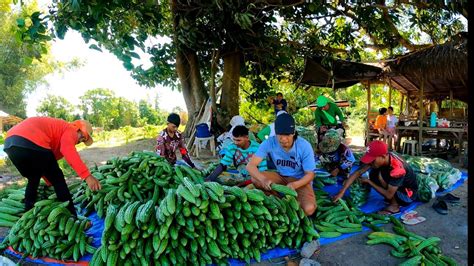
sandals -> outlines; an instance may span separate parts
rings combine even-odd
[[[437,198],[439,199],[449,203],[458,203],[460,202],[460,198],[455,196],[450,193],[448,193],[445,195]]]
[[[424,217],[418,216],[417,212],[413,210],[403,214],[401,217],[403,223],[409,225],[415,225],[422,222],[426,221],[426,218]]]
[[[395,212],[388,209],[383,209],[385,210],[378,211],[377,214],[384,215],[395,215],[400,213],[400,211],[399,210]]]
[[[432,206],[434,210],[440,214],[445,215],[449,214],[448,213],[448,208],[447,203],[443,200],[438,199]]]

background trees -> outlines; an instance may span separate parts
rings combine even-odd
[[[38,107],[37,111],[39,115],[53,117],[63,119],[69,121],[74,120],[75,107],[65,98],[61,96],[47,95]]]
[[[243,78],[247,79],[253,89],[244,95],[245,100],[254,103],[264,101],[267,96],[275,92],[278,83],[282,80],[295,84],[301,74],[305,56],[316,55],[355,60],[372,60],[419,49],[428,45],[443,42],[456,33],[465,29],[461,18],[467,19],[466,1],[449,2],[441,1],[418,2],[398,1],[357,4],[341,2],[329,3],[322,1],[284,0],[247,1],[229,0],[206,1],[202,0],[138,1],[52,1],[49,13],[56,37],[62,38],[68,29],[78,30],[93,49],[107,49],[121,59],[124,65],[141,84],[152,86],[159,83],[177,88],[183,92],[189,115],[189,126],[209,94],[215,100],[219,122],[224,124],[239,111]],[[137,64],[134,58],[139,58],[138,49],[148,54],[152,63],[150,67]]]
[[[127,126],[134,127],[148,125],[163,125],[166,121],[167,113],[157,108],[153,108],[146,100],[141,100],[138,104],[123,97],[117,97],[111,89],[98,88],[96,89],[88,90],[84,95],[80,97],[81,101],[79,105],[75,106],[69,102],[66,98],[59,96],[49,95],[44,98],[37,109],[37,112],[41,115],[59,118],[69,121],[82,118],[90,121],[93,125],[107,130],[116,129]]]

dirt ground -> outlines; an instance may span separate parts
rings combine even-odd
[[[467,265],[467,182],[451,193],[461,198],[460,204],[449,206],[449,215],[439,215],[431,206],[434,200],[419,207],[415,210],[428,220],[415,226],[407,226],[408,229],[423,236],[437,236],[442,239],[441,246],[444,254],[453,258],[457,261],[459,265]],[[318,255],[314,255],[313,258],[323,265],[396,265],[402,261],[393,257],[389,254],[390,247],[383,245],[370,246],[365,244],[367,233],[364,233],[327,245],[322,246],[321,251]],[[154,139],[144,139],[131,142],[127,144],[115,147],[103,148],[90,148],[80,151],[80,155],[88,166],[98,165],[115,156],[124,156],[135,150],[153,150],[154,144]],[[296,265],[299,261],[299,256],[295,256],[288,258],[280,258],[256,264],[254,265]],[[206,163],[216,159],[211,156],[210,152],[206,152],[198,159],[193,157],[193,161],[197,162],[197,165],[205,166]],[[5,182],[13,182],[19,178],[6,175],[8,178],[0,178],[0,185]],[[351,145],[354,150],[363,150],[358,140],[353,140]],[[0,238],[5,236],[7,232],[6,228],[0,228]],[[384,226],[386,231],[391,231],[391,224]],[[452,162],[458,162],[453,159]]]

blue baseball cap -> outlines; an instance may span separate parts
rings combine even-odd
[[[293,117],[289,114],[287,113],[283,113],[279,115],[278,115],[275,121],[275,133],[278,134],[294,134],[295,132],[295,121]]]

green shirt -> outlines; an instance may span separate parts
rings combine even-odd
[[[261,130],[257,133],[257,137],[262,141],[266,140],[267,136],[268,138],[271,132],[271,127],[272,126],[268,125],[266,126]]]
[[[319,108],[315,109],[314,115],[315,123],[316,127],[319,127],[323,125],[332,126],[337,125],[336,115],[338,117],[339,117],[340,122],[344,122],[344,117],[340,109],[335,103],[331,102],[329,102],[329,109],[324,111]],[[334,122],[332,123],[330,122],[325,113],[325,112],[334,118]]]

